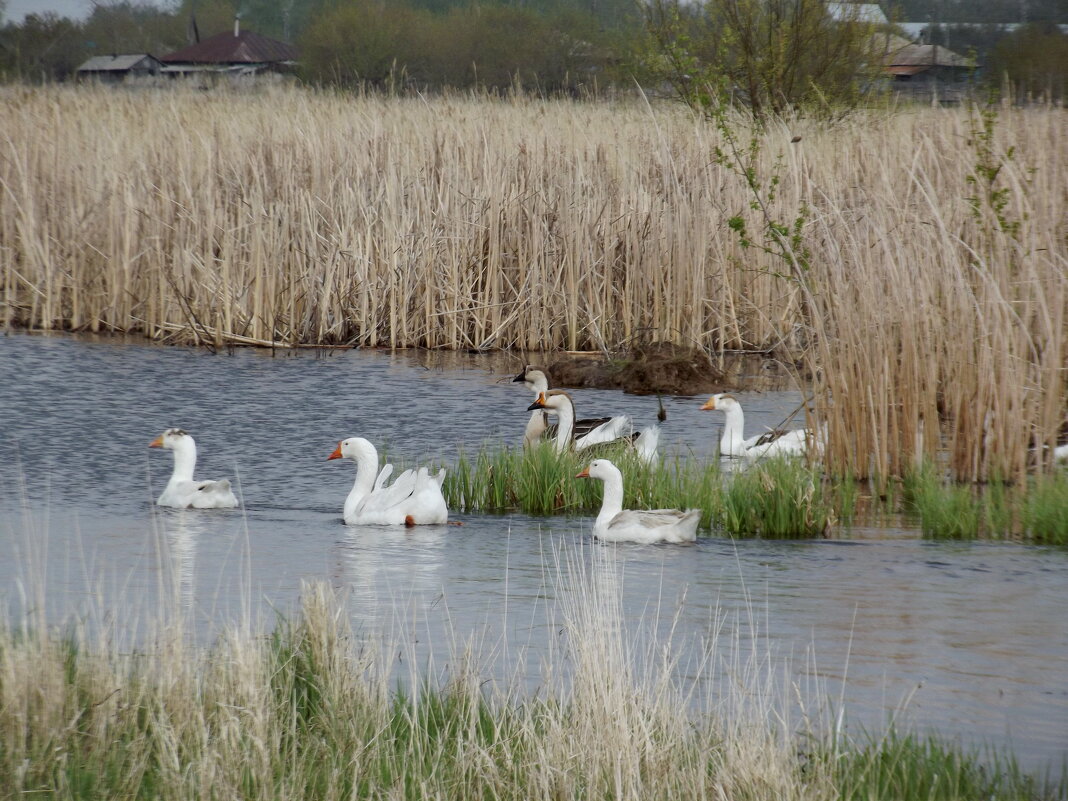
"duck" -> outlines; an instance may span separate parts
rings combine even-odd
[[[725,415],[725,423],[719,444],[721,456],[755,458],[781,456],[798,456],[806,454],[810,441],[818,447],[820,443],[809,429],[778,430],[769,430],[759,435],[748,438],[744,438],[744,413],[738,400],[730,394],[720,393],[711,396],[701,409],[722,411]]]
[[[534,409],[524,432],[524,446],[532,446],[546,439],[553,439],[557,433],[557,426],[549,423],[549,411],[545,409]],[[548,379],[543,371],[532,365],[526,365],[524,370],[512,379],[513,382],[521,382],[537,396],[548,391]],[[611,421],[610,416],[600,418],[590,418],[573,421],[573,437],[580,438],[602,425]]]
[[[540,391],[536,401],[528,407],[528,411],[539,409],[555,411],[559,419],[554,442],[557,453],[561,453],[571,448],[581,451],[595,445],[621,441],[631,444],[643,462],[651,464],[657,461],[657,449],[660,433],[660,425],[654,425],[640,433],[633,433],[629,416],[621,415],[612,418],[579,437],[574,432],[575,412],[573,398],[563,390]]]
[[[174,455],[174,468],[170,479],[156,502],[158,506],[176,508],[219,509],[236,508],[239,504],[228,479],[208,480],[197,481],[193,478],[197,454],[194,438],[181,428],[169,428],[149,443],[149,447],[171,450]]]
[[[604,482],[604,492],[601,509],[594,523],[593,533],[596,538],[609,542],[627,542],[644,544],[661,543],[690,543],[696,541],[696,531],[701,515],[701,509],[678,510],[672,509],[644,510],[623,510],[623,477],[618,467],[608,459],[597,459],[592,461],[586,469],[577,474],[575,478],[593,478]]]
[[[380,470],[377,449],[369,440],[361,437],[353,437],[340,441],[327,460],[347,458],[357,462],[356,479],[343,507],[343,518],[347,525],[396,525],[445,524],[448,519],[448,508],[441,490],[445,475],[444,467],[432,476],[426,467],[404,470],[390,486],[386,483],[392,474],[393,466],[387,463]]]

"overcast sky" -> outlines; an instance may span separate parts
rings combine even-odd
[[[7,0],[4,15],[4,21],[20,23],[27,14],[51,12],[74,19],[85,19],[89,14],[92,7],[90,0]]]

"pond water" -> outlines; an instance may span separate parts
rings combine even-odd
[[[815,684],[844,707],[849,728],[882,730],[894,714],[918,730],[932,729],[963,744],[1011,748],[1027,769],[1063,771],[1068,739],[1068,552],[1020,545],[927,542],[907,528],[857,528],[831,540],[786,543],[705,536],[694,546],[598,546],[590,541],[588,518],[452,514],[462,524],[403,530],[345,527],[339,514],[355,470],[350,462],[325,461],[339,439],[360,434],[385,447],[395,461],[448,461],[487,442],[519,442],[532,397],[510,379],[521,366],[518,358],[344,350],[283,352],[240,350],[227,354],[125,341],[14,333],[0,337],[0,593],[12,621],[31,611],[53,622],[83,618],[136,641],[139,629],[165,596],[179,601],[206,640],[224,626],[265,619],[294,606],[303,582],[325,581],[340,590],[356,631],[383,632],[406,644],[408,661],[446,663],[452,643],[474,638],[483,643],[499,676],[519,674],[536,687],[540,663],[554,652],[558,604],[587,573],[559,567],[563,561],[609,571],[625,620],[655,639],[667,631],[682,651],[715,635],[755,642],[800,685]],[[234,511],[160,511],[153,502],[171,472],[171,454],[146,448],[149,441],[170,425],[193,432],[199,447],[198,477],[231,476],[244,507]],[[660,447],[706,458],[712,453],[722,419],[698,409],[705,398],[664,398],[668,414]],[[640,427],[655,421],[656,399],[603,390],[574,391],[580,416],[628,412]],[[800,403],[797,392],[741,393],[751,431],[777,424]]]

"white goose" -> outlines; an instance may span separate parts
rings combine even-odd
[[[176,508],[234,508],[239,506],[228,479],[196,481],[193,477],[196,461],[196,446],[193,437],[180,428],[170,428],[150,443],[148,447],[172,450],[174,457],[174,467],[170,480],[157,500],[157,505]]]
[[[701,513],[699,509],[681,510],[623,510],[623,479],[620,470],[608,459],[596,459],[575,478],[593,478],[601,480],[605,486],[601,509],[594,523],[593,535],[601,540],[614,542],[655,543],[681,543],[694,542]]]
[[[809,429],[781,430],[771,430],[749,438],[744,437],[744,414],[740,403],[730,394],[723,393],[713,395],[700,409],[723,411],[726,419],[720,441],[720,456],[756,458],[761,457],[804,455],[811,441],[818,449],[819,442]]]
[[[357,474],[353,487],[345,501],[343,515],[346,524],[391,525],[443,524],[447,522],[448,510],[441,489],[445,474],[444,467],[433,477],[425,467],[405,471],[389,486],[385,485],[393,470],[393,465],[387,464],[379,471],[377,449],[367,440],[358,436],[341,441],[328,459],[350,458],[357,463]]]
[[[527,410],[546,409],[556,412],[559,419],[554,446],[559,454],[572,447],[577,451],[581,451],[594,445],[619,441],[629,442],[635,449],[644,463],[654,463],[657,458],[657,448],[660,432],[659,425],[653,425],[639,434],[633,434],[629,417],[622,415],[611,418],[606,422],[581,436],[575,436],[574,431],[575,410],[573,401],[568,393],[562,390],[553,390],[546,392],[540,392],[537,399]]]
[[[545,409],[534,409],[524,431],[524,445],[528,446],[538,443],[544,438],[554,438],[557,433],[557,427],[549,424],[549,411]],[[548,391],[548,379],[544,372],[528,364],[522,372],[512,379],[513,382],[521,382],[537,396]],[[613,418],[603,417],[573,420],[573,437],[577,439],[583,437],[600,426],[610,422]]]

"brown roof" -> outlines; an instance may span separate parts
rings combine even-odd
[[[160,57],[163,63],[217,64],[243,64],[284,62],[297,60],[299,54],[296,48],[286,43],[266,37],[250,31],[241,31],[236,35],[228,31],[216,35],[195,44]]]

